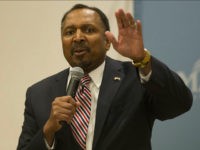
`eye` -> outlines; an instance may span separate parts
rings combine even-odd
[[[86,26],[88,27],[85,27],[84,31],[85,33],[89,33],[90,34],[95,32],[96,31],[94,27]]]
[[[75,33],[75,29],[67,29],[64,33],[65,36],[70,36],[74,34]]]

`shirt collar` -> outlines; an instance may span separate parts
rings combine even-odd
[[[89,73],[89,77],[90,76],[92,81],[96,86],[98,89],[100,86],[102,81],[104,68],[105,68],[105,61],[103,61],[103,63],[94,70]],[[71,73],[69,71],[69,74],[68,79],[72,78],[71,77]],[[70,71],[71,69],[73,67],[70,67]],[[67,84],[69,84],[69,79],[68,82]]]
[[[101,84],[103,76],[103,72],[105,67],[105,60],[101,65],[96,68],[96,69],[89,73],[89,75],[96,86],[99,88]]]

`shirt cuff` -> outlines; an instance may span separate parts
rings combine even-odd
[[[152,69],[147,75],[143,75],[139,69],[140,82],[143,84],[149,81],[150,78],[152,73]]]
[[[46,139],[44,138],[45,143],[47,150],[54,150],[55,148],[55,138],[53,141],[52,147],[51,145],[50,147]]]

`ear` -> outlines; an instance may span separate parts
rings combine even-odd
[[[105,49],[108,51],[110,49],[111,43],[105,35]]]

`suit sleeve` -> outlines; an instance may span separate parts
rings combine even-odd
[[[23,123],[21,135],[20,135],[18,144],[17,149],[18,150],[44,150],[46,149],[44,140],[43,133],[42,129],[39,128],[37,124],[36,120],[34,116],[34,114],[31,103],[31,92],[30,87],[27,91],[26,96],[25,106],[24,117],[24,121]]]
[[[163,120],[170,119],[175,117],[187,111],[191,108],[192,104],[192,96],[191,92],[178,75],[167,67],[167,66],[158,60],[156,58],[152,57],[152,74],[150,78],[149,82],[146,83],[145,86],[147,92],[148,100],[147,102],[150,110],[154,115],[156,119]]]

